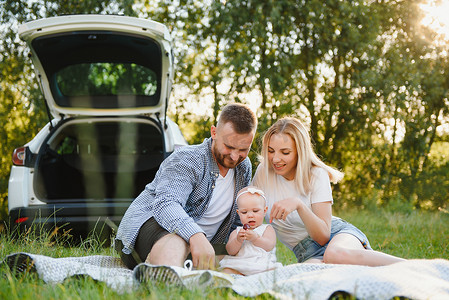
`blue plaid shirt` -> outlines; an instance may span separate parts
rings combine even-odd
[[[141,226],[153,216],[161,227],[172,233],[176,233],[188,242],[191,236],[199,232],[204,232],[196,223],[204,214],[210,201],[219,173],[218,166],[211,152],[212,138],[207,138],[202,144],[186,146],[178,149],[163,161],[153,181],[146,186],[144,190],[131,204],[124,216],[117,231],[116,240],[120,240],[124,246],[122,251],[126,254],[130,254],[133,248]],[[238,191],[249,184],[252,172],[250,160],[247,158],[235,168],[235,181],[234,204],[229,214],[220,226],[210,243],[225,243],[231,231],[242,224],[236,212],[237,206],[235,200]]]

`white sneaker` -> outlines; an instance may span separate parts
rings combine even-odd
[[[198,288],[202,289],[205,288],[215,288],[232,287],[234,279],[233,277],[227,274],[215,271],[207,270],[192,270],[192,264],[186,261],[184,268],[175,266],[151,265],[146,263],[142,263],[135,267],[133,271],[133,277],[140,283],[156,285],[163,284],[183,288],[193,289]]]
[[[141,263],[135,267],[133,271],[133,275],[134,279],[141,283],[147,284],[158,285],[162,284],[167,285],[178,287],[184,287],[184,283],[178,274],[174,269],[169,266],[157,265],[152,265],[145,263]]]

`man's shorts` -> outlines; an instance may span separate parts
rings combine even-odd
[[[350,234],[354,236],[359,239],[364,248],[368,250],[372,250],[369,242],[365,234],[353,225],[339,218],[333,218],[331,226],[331,233],[330,237],[329,242],[322,246],[313,240],[310,236],[306,238],[297,244],[293,249],[294,254],[300,263],[308,260],[313,258],[318,259],[323,259],[324,253],[329,243],[335,235],[342,233]]]
[[[169,232],[160,226],[152,216],[151,218],[144,223],[140,229],[134,246],[133,253],[129,254],[126,254],[122,252],[123,246],[120,241],[115,241],[120,243],[117,248],[122,260],[126,266],[130,269],[134,269],[136,265],[145,261],[152,248],[157,241],[169,233]]]
[[[130,254],[126,254],[122,252],[123,246],[120,240],[116,240],[116,250],[119,252],[121,259],[124,263],[129,269],[134,269],[135,266],[145,261],[152,248],[156,242],[166,235],[170,234],[168,231],[161,227],[152,216],[149,220],[144,223],[140,229],[135,243],[133,252]],[[227,254],[225,247],[225,244],[214,244],[213,247],[215,251],[216,255],[223,255]]]

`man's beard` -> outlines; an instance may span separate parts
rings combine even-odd
[[[240,156],[239,155],[239,159],[236,161],[232,160],[230,157],[230,155],[222,155],[218,150],[215,144],[215,142],[212,149],[214,157],[217,163],[224,167],[229,168],[234,168],[244,160],[244,158]]]

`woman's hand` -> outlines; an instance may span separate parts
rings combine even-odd
[[[300,199],[295,197],[290,197],[274,203],[271,210],[270,214],[270,218],[269,222],[271,223],[273,219],[280,219],[285,221],[287,217],[287,215],[291,213],[292,211],[300,209],[299,208],[302,203]]]

